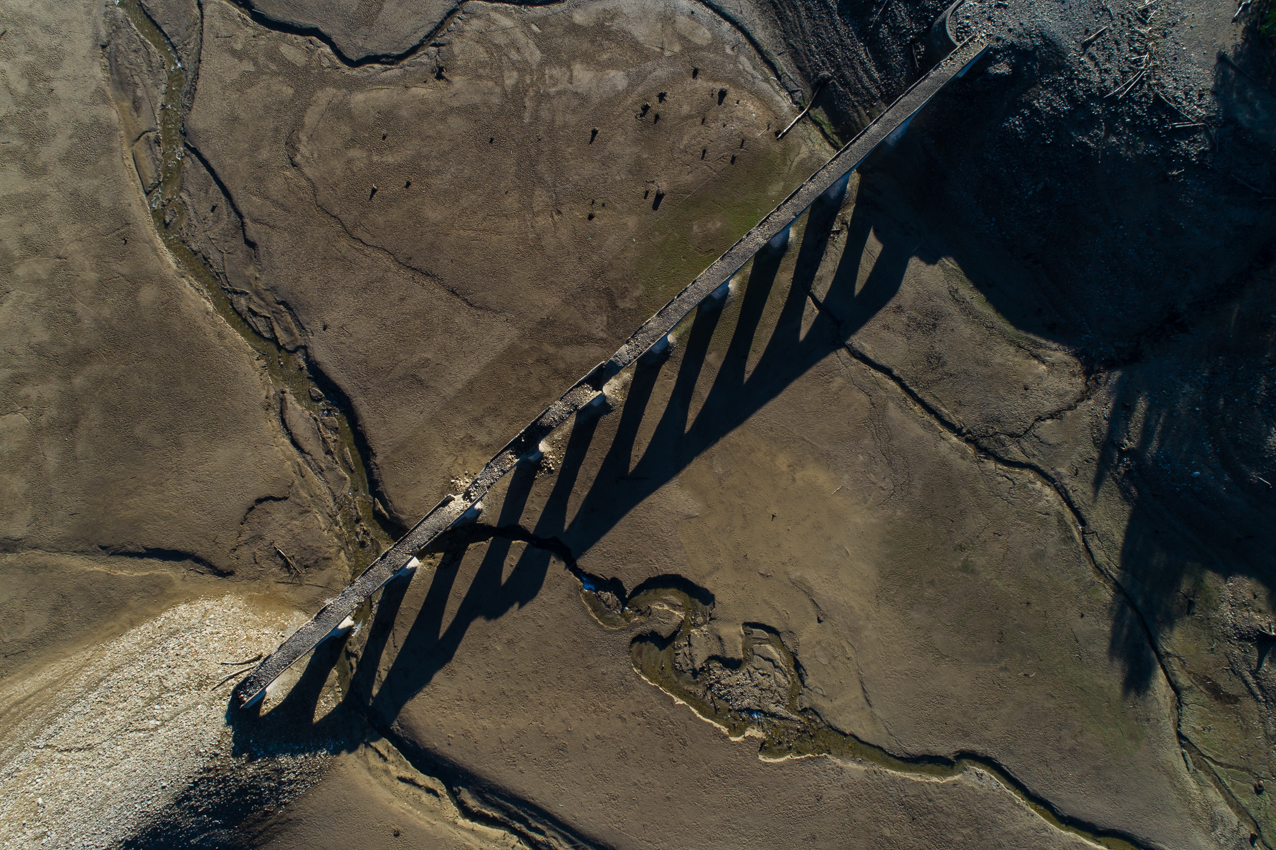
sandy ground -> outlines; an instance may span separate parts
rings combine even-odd
[[[225,722],[224,694],[214,687],[233,662],[250,659],[271,648],[300,619],[296,613],[271,609],[229,595],[179,604],[120,635],[40,665],[27,675],[7,677],[0,689],[0,839],[6,847],[111,847],[130,837],[176,801],[177,796],[201,774],[232,755],[231,733]],[[288,785],[312,782],[322,767],[320,756],[297,757],[279,791],[286,794]]]

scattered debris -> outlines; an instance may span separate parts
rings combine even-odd
[[[1127,94],[1143,79],[1148,69],[1144,67],[1137,72],[1132,79],[1119,85],[1105,96],[1105,99],[1114,95],[1120,100]]]
[[[219,681],[209,688],[210,691],[215,690],[224,684],[232,680],[243,676],[251,671],[252,667],[244,667],[244,668],[234,671],[222,677]]]
[[[817,84],[807,104],[790,124],[776,134],[777,140],[783,138],[809,111],[829,78],[827,75],[821,75],[820,79]],[[743,139],[741,145],[743,148]]]

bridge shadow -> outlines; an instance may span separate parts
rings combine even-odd
[[[1184,618],[1215,615],[1220,601],[1205,577],[1247,578],[1267,591],[1263,603],[1270,612],[1276,599],[1276,444],[1271,427],[1276,420],[1276,254],[1276,227],[1269,204],[1265,216],[1254,215],[1247,227],[1267,242],[1262,251],[1245,251],[1243,243],[1232,242],[1247,264],[1171,321],[1120,373],[1111,391],[1114,401],[1093,482],[1093,491],[1117,485],[1132,508],[1120,550],[1120,580],[1130,591],[1154,636],[1165,636]],[[1232,50],[1217,54],[1212,96],[1223,120],[1210,130],[1215,145],[1212,167],[1243,213],[1263,193],[1276,197],[1276,78],[1270,44],[1250,25]],[[1139,622],[1125,609],[1115,620],[1111,652],[1125,664],[1129,689],[1143,690],[1157,667]],[[1272,680],[1260,675],[1273,641],[1259,630],[1249,635],[1258,667],[1248,670],[1257,686],[1276,696]],[[1229,706],[1239,699],[1202,676],[1213,698]]]
[[[579,418],[573,425],[556,476],[531,529],[508,532],[522,521],[536,475],[531,465],[515,470],[494,524],[474,532],[486,537],[487,549],[464,591],[456,589],[456,566],[465,550],[465,541],[445,552],[413,621],[378,680],[374,681],[403,600],[404,587],[388,587],[378,607],[350,691],[379,726],[384,726],[452,660],[471,625],[478,619],[493,620],[537,596],[555,557],[571,558],[553,545],[527,545],[502,579],[517,537],[563,544],[576,554],[588,550],[634,509],[817,364],[834,353],[897,293],[916,244],[881,228],[876,211],[861,192],[845,229],[846,242],[823,301],[828,310],[814,313],[808,297],[830,242],[844,199],[821,200],[809,211],[789,281],[782,278],[786,250],[765,249],[753,259],[731,326],[721,305],[702,305],[691,319],[676,359],[647,358],[635,366],[625,399],[613,416],[615,428],[600,461],[586,469],[586,459],[603,420]],[[697,394],[717,332],[728,337],[706,391]],[[861,264],[871,231],[884,246],[857,292]],[[663,407],[654,402],[663,372],[674,368]],[[650,437],[635,459],[641,427],[657,415]],[[450,603],[456,612],[445,618]]]
[[[608,419],[579,417],[572,425],[558,469],[530,530],[521,526],[538,476],[534,465],[522,465],[511,474],[497,517],[487,523],[453,531],[435,547],[442,558],[406,631],[399,622],[407,604],[408,581],[392,581],[382,592],[355,653],[345,637],[321,643],[283,699],[267,710],[227,711],[235,756],[261,768],[199,779],[166,814],[128,841],[131,848],[190,846],[226,847],[254,845],[267,818],[259,813],[284,796],[277,756],[351,752],[366,739],[367,721],[388,736],[402,708],[453,660],[475,621],[494,620],[536,598],[554,562],[590,548],[630,512],[850,338],[898,292],[910,259],[916,255],[916,241],[883,226],[881,214],[861,189],[844,231],[845,244],[822,302],[827,310],[814,312],[808,298],[835,231],[844,198],[822,199],[808,212],[789,280],[781,274],[789,249],[765,249],[754,260],[733,309],[703,305],[689,321],[677,356],[645,359],[636,365],[625,399]],[[449,783],[482,790],[485,782],[439,752],[391,737],[417,766]],[[322,697],[343,661],[356,660],[338,706],[324,706]],[[458,588],[458,566],[473,544],[486,546],[467,586]],[[523,800],[512,805],[571,836],[572,828]],[[860,270],[871,232],[883,246],[861,287]],[[586,464],[592,445],[615,422],[614,431],[597,464]],[[635,459],[641,425],[653,415],[658,417],[649,440]],[[661,406],[655,402],[662,375],[672,368],[668,397]],[[529,541],[508,571],[506,565],[518,541]],[[721,355],[715,371],[708,375],[711,347]],[[574,513],[568,509],[578,489],[585,490]],[[696,394],[703,375],[710,381],[707,390]],[[576,836],[585,844],[603,846],[587,836]],[[712,347],[718,332],[727,344]],[[734,327],[725,317],[734,310]]]
[[[753,260],[730,327],[722,305],[705,305],[695,313],[676,358],[646,358],[635,367],[627,395],[614,416],[615,430],[597,466],[585,464],[592,445],[603,431],[604,419],[580,417],[573,423],[557,472],[530,531],[521,526],[538,475],[534,465],[522,465],[511,474],[497,517],[491,523],[455,530],[436,547],[442,558],[406,631],[395,629],[407,602],[408,581],[393,581],[383,590],[354,654],[345,637],[321,643],[282,700],[264,711],[229,709],[227,717],[238,767],[199,778],[159,817],[125,843],[129,848],[255,846],[274,806],[289,797],[289,768],[299,756],[352,752],[367,738],[367,721],[388,736],[401,709],[453,659],[475,621],[496,619],[537,597],[556,558],[571,559],[560,541],[574,552],[585,552],[631,511],[840,346],[896,295],[915,247],[912,242],[881,227],[880,217],[862,189],[845,228],[845,244],[823,301],[829,311],[812,314],[808,297],[834,232],[844,198],[822,199],[809,211],[789,281],[780,274],[788,251],[766,249]],[[391,738],[417,766],[451,784],[482,790],[485,782],[437,751]],[[717,331],[730,335],[706,392],[696,394]],[[352,656],[357,661],[336,707],[322,703],[333,677]],[[457,587],[459,563],[476,541],[487,545],[467,587]],[[510,804],[568,836],[576,833],[553,814],[520,800]],[[871,232],[884,246],[857,292],[861,263]],[[653,401],[663,372],[673,368],[672,388],[662,408]],[[658,415],[652,436],[635,461],[634,455],[642,422]],[[519,540],[529,540],[507,574],[506,564]],[[585,489],[574,515],[568,508],[578,487]],[[587,836],[576,836],[583,844],[603,846]]]

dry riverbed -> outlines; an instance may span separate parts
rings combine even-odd
[[[764,251],[733,283],[726,303],[700,309],[674,333],[672,350],[612,383],[603,415],[571,422],[493,494],[480,521],[384,596],[347,643],[331,642],[277,684],[258,713],[226,715],[227,681],[335,593],[388,542],[782,198],[932,59],[925,30],[945,4],[740,4],[582,0],[552,4],[349,2],[134,0],[59,8],[0,1],[0,77],[4,84],[0,201],[0,842],[8,846],[455,846],[1270,847],[1273,719],[1270,530],[1272,313],[1266,159],[1271,90],[1251,19],[1189,0],[1151,4],[967,4],[957,25],[1007,39],[853,180],[845,199],[815,208],[783,251]],[[777,141],[824,71],[833,76],[808,119]]]

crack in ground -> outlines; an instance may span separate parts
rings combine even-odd
[[[420,745],[397,731],[393,722],[385,723],[372,715],[367,706],[354,701],[348,701],[357,715],[375,732],[391,744],[411,767],[422,775],[438,780],[448,800],[462,817],[470,822],[516,836],[537,850],[610,850],[607,844],[582,834],[549,812],[531,802],[505,792],[453,761]]]
[[[1172,721],[1181,756],[1190,774],[1193,768],[1190,753],[1198,754],[1209,767],[1204,773],[1215,788],[1225,787],[1221,794],[1235,816],[1249,827],[1255,835],[1261,834],[1254,819],[1218,774],[1213,764],[1182,729],[1184,699],[1180,684],[1171,671],[1170,656],[1157,642],[1154,631],[1145,614],[1119,579],[1102,566],[1091,545],[1085,516],[1058,478],[1039,465],[1028,461],[1017,461],[1002,455],[982,442],[980,438],[963,426],[947,417],[933,405],[927,401],[890,367],[873,359],[849,341],[842,343],[842,348],[852,359],[871,371],[887,379],[921,411],[944,431],[962,442],[979,457],[985,457],[1000,465],[1026,472],[1039,478],[1058,496],[1076,527],[1086,561],[1094,573],[1120,603],[1132,613],[1162,675],[1174,696]],[[840,327],[843,323],[809,290],[808,298],[820,313]]]
[[[1057,421],[1067,414],[1076,410],[1082,405],[1091,400],[1094,396],[1104,385],[1104,379],[1108,374],[1104,371],[1095,371],[1086,375],[1084,388],[1074,400],[1063,406],[1044,414],[1034,417],[1028,425],[1021,431],[1017,433],[1001,431],[995,431],[983,436],[992,437],[998,436],[1017,441],[1023,439],[1038,426],[1046,422]]]
[[[1206,321],[1231,305],[1252,287],[1265,284],[1260,273],[1276,264],[1276,244],[1258,253],[1247,266],[1177,310],[1172,310],[1157,323],[1136,335],[1122,352],[1116,352],[1108,359],[1099,361],[1098,366],[1104,372],[1141,363],[1149,351],[1165,345],[1172,340],[1189,334]],[[1188,322],[1187,316],[1195,316],[1195,324]]]
[[[111,545],[97,545],[95,553],[116,557],[143,560],[153,560],[172,563],[193,563],[205,571],[219,577],[233,577],[233,571],[219,567],[196,553],[180,549],[160,547],[122,547]]]
[[[246,219],[228,188],[199,149],[185,139],[184,120],[190,70],[183,67],[169,37],[145,12],[138,0],[125,0],[118,5],[129,25],[164,61],[170,82],[160,96],[162,110],[177,121],[170,139],[161,134],[162,172],[165,176],[164,186],[149,212],[157,233],[175,265],[193,277],[218,313],[261,359],[267,384],[275,390],[288,390],[304,410],[321,422],[327,419],[339,447],[335,450],[324,440],[324,450],[349,477],[352,492],[330,492],[338,509],[333,518],[333,531],[358,567],[370,537],[382,536],[382,545],[402,531],[403,522],[383,508],[379,515],[375,506],[389,504],[371,448],[349,396],[318,366],[308,349],[309,333],[285,300],[252,293],[274,303],[263,305],[270,328],[260,329],[236,307],[229,280],[183,238],[181,231],[188,213],[187,204],[181,197],[182,151],[189,151],[205,171],[237,222],[240,238],[255,260],[259,248],[246,232]],[[295,327],[302,343],[290,352],[279,335],[273,311],[284,311]],[[286,439],[305,458],[282,415],[278,418]]]
[[[279,33],[315,39],[325,46],[340,63],[350,69],[372,66],[393,67],[414,58],[429,48],[440,46],[436,41],[460,16],[468,0],[457,2],[419,39],[403,51],[395,53],[371,53],[355,58],[345,53],[321,26],[297,24],[279,19],[259,9],[249,0],[225,0],[260,27]],[[780,66],[774,57],[743,23],[714,0],[693,0],[738,33],[762,61],[775,80],[792,79],[792,75]],[[563,4],[567,0],[484,0],[494,4],[524,7],[545,7]],[[802,87],[798,85],[793,88],[785,88],[791,103],[798,104],[797,94],[803,93]],[[820,133],[835,147],[842,147],[830,138],[827,129],[817,124]]]
[[[354,242],[368,250],[385,255],[395,264],[412,275],[422,277],[438,288],[456,298],[467,307],[480,312],[499,314],[500,310],[475,303],[457,289],[446,284],[434,274],[405,262],[394,252],[386,247],[369,242],[356,234],[347,224],[341,216],[331,211],[320,202],[316,186],[304,169],[298,166],[290,155],[290,160],[310,188],[314,206],[334,221],[346,236]]]
[[[206,171],[236,217],[239,223],[240,235],[245,246],[250,249],[255,259],[259,256],[257,243],[248,236],[246,230],[246,219],[235,200],[229,189],[211,163],[205,156],[200,149],[187,138],[183,137],[184,148],[191,153]]]
[[[439,21],[420,38],[405,50],[397,53],[373,53],[357,58],[347,55],[321,27],[296,24],[278,19],[259,9],[249,0],[227,0],[227,2],[260,26],[279,33],[315,39],[324,45],[341,64],[352,69],[373,65],[384,66],[394,66],[414,57],[428,47],[442,33],[446,30],[461,12],[466,0],[462,0],[450,8]],[[531,0],[518,5],[550,5],[564,0],[552,0],[542,3]]]

